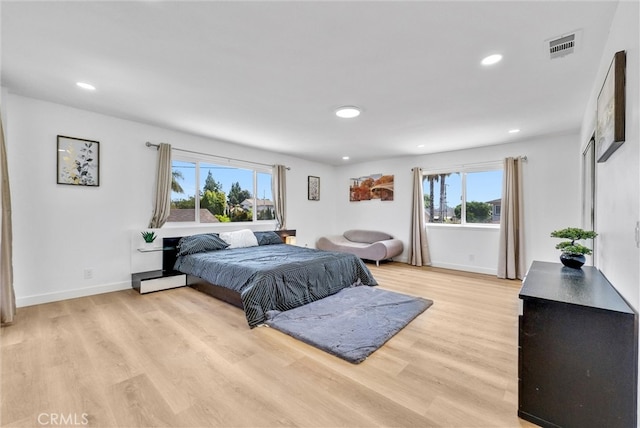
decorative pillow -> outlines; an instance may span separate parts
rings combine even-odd
[[[220,238],[230,245],[227,247],[230,249],[237,248],[241,248],[254,246],[258,246],[258,242],[256,237],[253,232],[249,229],[243,229],[238,231],[228,232],[224,232],[219,234]]]
[[[275,232],[271,231],[266,231],[264,232],[254,232],[254,236],[255,235],[260,246],[264,245],[279,244],[284,244],[283,240]]]
[[[209,234],[201,234],[184,237],[180,239],[178,246],[178,256],[223,249],[227,248],[229,245],[217,235],[219,234],[211,233]]]

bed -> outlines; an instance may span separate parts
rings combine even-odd
[[[336,293],[342,289],[356,285],[378,285],[364,263],[355,255],[287,245],[273,232],[268,240],[261,239],[268,232],[255,232],[259,245],[246,246],[196,245],[196,251],[185,250],[189,241],[203,237],[215,241],[219,234],[204,234],[181,238],[164,238],[163,268],[187,273],[187,285],[243,309],[248,323],[252,328],[265,322],[270,310],[284,311],[315,301]]]

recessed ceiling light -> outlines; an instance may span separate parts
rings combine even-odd
[[[351,158],[348,156],[343,156],[342,159],[344,160],[348,160]]]
[[[419,148],[422,148],[426,146],[424,144],[420,144],[416,146]]]
[[[76,85],[81,88],[86,90],[90,90],[92,91],[97,89],[92,85],[84,82],[77,82]]]
[[[511,129],[507,132],[511,134],[519,133],[520,131],[520,129]]]
[[[486,57],[481,61],[481,64],[486,66],[491,65],[498,63],[502,59],[502,55],[498,54],[494,54]]]
[[[336,109],[335,113],[337,117],[344,118],[348,118],[348,119],[357,117],[360,115],[361,111],[358,107],[352,106],[343,106]]]

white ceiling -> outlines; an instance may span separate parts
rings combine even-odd
[[[568,1],[494,2],[479,1],[287,2],[172,2],[150,1],[124,2],[15,2],[1,1],[2,85],[13,93],[222,140],[270,150],[334,165],[343,164],[342,155],[350,155],[352,162],[461,149],[579,129],[617,2],[613,1],[587,2]],[[548,59],[547,40],[581,28],[582,42],[575,54],[557,60]],[[335,117],[334,108],[346,104],[361,106],[364,114],[352,121]],[[491,53],[503,53],[504,60],[491,68],[480,66],[480,59]],[[96,85],[96,92],[85,92],[74,85],[78,80]],[[521,128],[520,134],[508,134],[511,128]]]

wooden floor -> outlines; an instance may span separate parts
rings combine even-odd
[[[144,295],[128,290],[18,309],[16,324],[1,329],[1,426],[67,425],[104,427],[169,426],[194,427],[364,427],[387,426],[426,427],[509,427],[534,426],[517,418],[517,322],[519,281],[505,281],[487,276],[389,263],[378,266],[368,265],[382,288],[430,298],[435,304],[360,365],[353,365],[266,327],[249,329],[241,310],[185,287]]]

